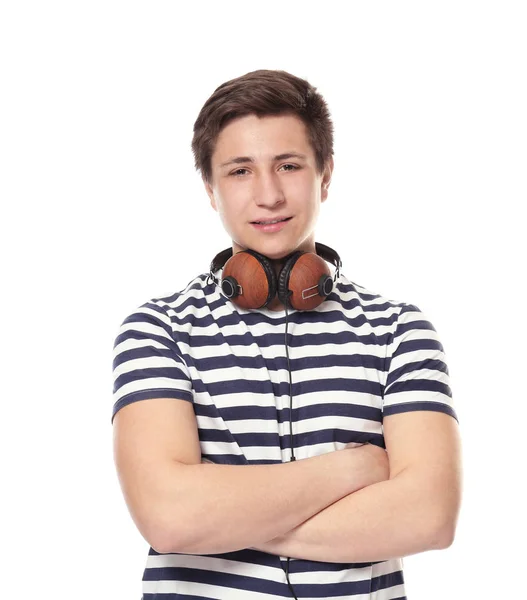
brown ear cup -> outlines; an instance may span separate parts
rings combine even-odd
[[[319,256],[311,252],[299,252],[295,253],[289,258],[280,271],[278,285],[278,295],[282,303],[297,310],[312,310],[321,304],[331,292],[333,288],[333,283],[330,270],[326,262]]]
[[[226,296],[242,308],[261,308],[268,305],[276,294],[276,274],[269,260],[264,256],[249,249],[237,253],[227,260],[223,268],[221,287]]]

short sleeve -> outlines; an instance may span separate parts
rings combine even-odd
[[[173,337],[171,320],[164,308],[151,300],[139,307],[122,322],[114,342],[113,375],[113,404],[111,420],[112,425],[116,413],[123,407],[139,400],[168,397],[193,402],[193,397],[190,373]]]
[[[388,415],[417,410],[427,410],[444,412],[450,415],[459,422],[454,406],[450,384],[450,378],[444,351],[436,330],[432,324],[416,305],[405,304],[399,314],[395,331],[387,352],[388,371],[383,397],[383,415]]]

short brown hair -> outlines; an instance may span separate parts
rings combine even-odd
[[[308,81],[281,70],[256,70],[221,84],[204,104],[194,125],[194,133],[191,146],[194,155],[195,167],[209,184],[212,178],[212,157],[217,139],[224,126],[233,119],[251,114],[255,114],[260,117],[268,115],[293,114],[301,118],[307,128],[309,141],[315,153],[317,173],[321,174],[328,160],[333,154],[333,126],[328,107],[324,99]]]

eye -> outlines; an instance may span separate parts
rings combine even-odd
[[[282,165],[282,167],[287,167],[285,166],[292,167],[291,171],[292,170],[298,170],[299,168],[298,166],[291,164],[284,164],[286,165]]]
[[[240,168],[229,174],[232,176],[240,176],[237,174],[241,171],[246,171],[248,170],[244,168]]]

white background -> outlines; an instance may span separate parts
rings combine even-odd
[[[526,21],[524,2],[193,2],[128,2],[13,2],[0,8],[0,154],[2,215],[2,416],[2,598],[29,598],[138,600],[148,546],[131,521],[117,479],[112,452],[112,345],[119,325],[129,312],[150,298],[179,291],[196,275],[207,271],[213,255],[231,244],[194,168],[190,146],[193,124],[203,103],[222,82],[259,68],[282,69],[309,80],[327,100],[335,123],[335,168],[328,201],[322,207],[316,238],[340,252],[346,277],[386,297],[416,304],[433,322],[445,347],[463,440],[464,500],[454,545],[403,559],[409,600],[520,598],[525,592],[525,375],[526,371],[525,224],[527,144]]]

